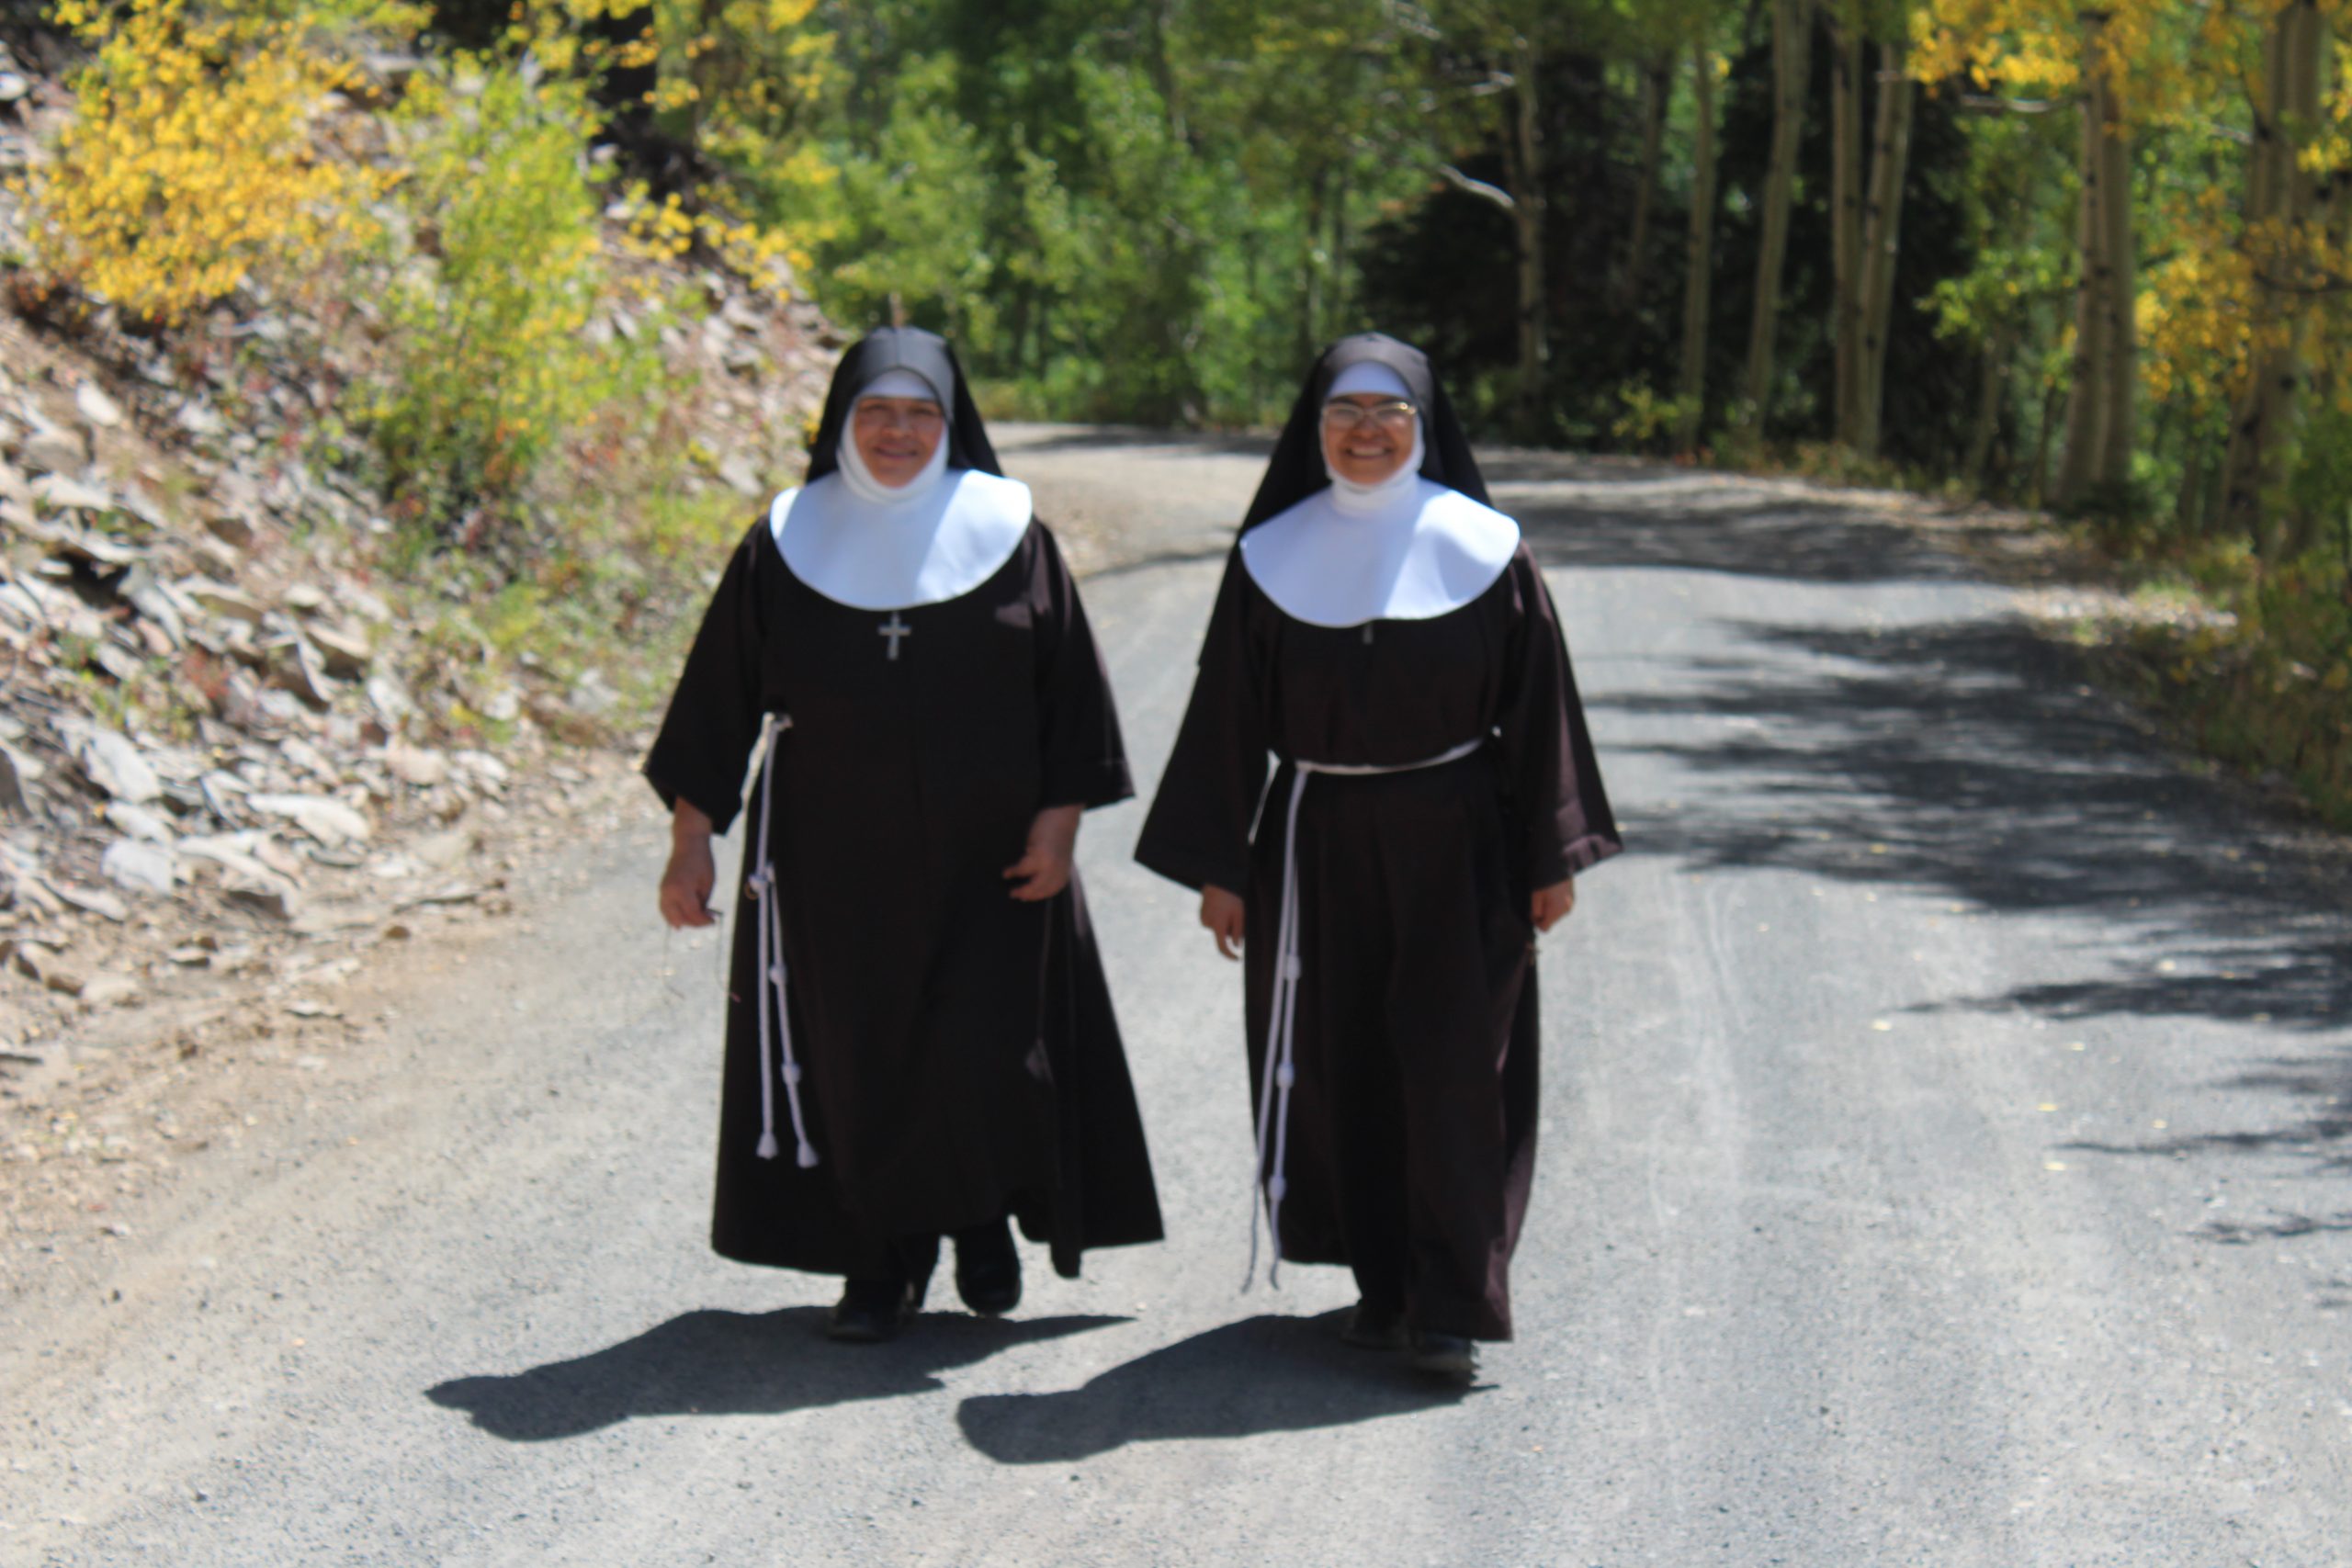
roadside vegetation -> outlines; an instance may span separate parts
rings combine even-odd
[[[570,682],[589,671],[642,705],[707,573],[741,527],[754,492],[790,479],[801,434],[797,409],[762,430],[714,423],[700,363],[684,354],[721,303],[779,311],[793,301],[795,253],[780,234],[731,216],[723,186],[689,181],[659,194],[616,144],[596,95],[610,70],[636,57],[584,35],[597,0],[521,6],[475,48],[450,47],[429,7],[368,0],[60,0],[49,15],[81,51],[64,80],[72,106],[17,188],[28,243],[6,263],[18,310],[103,362],[155,351],[193,383],[221,355],[251,364],[254,377],[232,376],[218,414],[227,432],[268,426],[274,447],[369,504],[355,554],[419,631],[420,647]],[[239,394],[289,381],[323,391],[311,408],[244,408]],[[496,739],[507,722],[458,701],[445,716],[455,737]],[[758,482],[711,483],[726,444]],[[243,330],[258,319],[274,329],[261,344]]]
[[[499,637],[638,623],[680,549],[699,559],[733,503],[683,508],[681,480],[717,457],[679,423],[693,396],[658,346],[711,308],[673,263],[680,254],[779,293],[797,283],[842,322],[906,318],[955,334],[994,413],[1253,426],[1278,413],[1315,344],[1375,324],[1433,348],[1482,435],[1924,489],[2047,512],[2081,528],[2127,580],[2196,613],[2122,620],[2093,632],[2202,746],[2293,783],[2336,826],[2352,818],[2352,0],[2127,0],[2090,10],[2052,0],[1055,0],[1012,8],[987,0],[59,0],[48,15],[79,41],[75,112],[26,186],[37,220],[14,289],[48,321],[96,307],[172,343],[242,299],[309,300],[352,366],[319,439],[386,502],[403,567],[500,601]]]
[[[122,1127],[133,1104],[166,1127],[236,1063],[272,1064],[350,1043],[368,1028],[316,994],[380,945],[508,909],[505,875],[612,794],[728,551],[775,490],[792,482],[838,342],[797,280],[807,255],[745,208],[724,172],[654,133],[645,93],[616,85],[655,65],[654,45],[615,36],[599,0],[530,0],[481,18],[381,0],[9,0],[0,4],[0,1161],[36,1167],[11,1189],[10,1216],[159,1168]]]
[[[2091,628],[2199,742],[2253,770],[2285,774],[2339,828],[2352,818],[2352,295],[2350,5],[2342,0],[2130,0],[2092,9],[2050,0],[1308,0],[1287,5],[882,0],[724,9],[720,48],[672,73],[709,153],[810,250],[817,297],[845,321],[904,312],[955,333],[1001,410],[1062,418],[1262,425],[1281,409],[1317,343],[1375,324],[1436,350],[1485,436],[1798,472],[2042,510],[2082,528],[2126,580],[2197,611]],[[667,64],[682,28],[660,7]]]

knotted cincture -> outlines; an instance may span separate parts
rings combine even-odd
[[[775,1158],[781,1150],[775,1128],[774,1088],[779,1076],[784,1085],[797,1146],[797,1164],[805,1170],[820,1163],[806,1130],[800,1089],[803,1073],[795,1057],[788,1013],[781,911],[775,897],[776,880],[770,850],[773,787],[778,737],[793,725],[789,716],[769,714],[764,720],[761,795],[753,870],[747,881],[747,890],[757,905],[754,954],[758,999],[762,1133],[756,1153],[763,1160]],[[780,1047],[781,1066],[771,1066]]]
[[[1295,1019],[1299,984],[1302,975],[1296,833],[1300,807],[1309,775],[1374,776],[1419,771],[1466,758],[1485,743],[1482,736],[1422,761],[1393,766],[1336,764],[1294,760],[1294,780],[1284,820],[1283,867],[1274,963],[1274,983],[1258,1111],[1250,1255],[1243,1290],[1248,1292],[1256,1277],[1261,1218],[1270,1239],[1269,1285],[1279,1290],[1280,1245],[1279,1214],[1286,1191],[1287,1130],[1292,1097],[1297,1077],[1295,1059]],[[1262,1176],[1262,1202],[1257,1184]]]

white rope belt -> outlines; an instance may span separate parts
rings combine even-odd
[[[775,1126],[774,1088],[779,1075],[786,1089],[791,1124],[797,1140],[797,1164],[804,1169],[817,1166],[820,1158],[807,1134],[800,1093],[801,1069],[795,1058],[787,1006],[781,911],[775,895],[776,881],[770,849],[773,785],[779,736],[793,724],[788,716],[770,714],[763,720],[763,737],[764,747],[754,869],[747,883],[751,897],[757,901],[755,969],[758,1001],[762,1134],[756,1152],[761,1159],[774,1159],[780,1152]],[[777,1045],[781,1055],[780,1071],[771,1066]]]
[[[1306,785],[1309,775],[1371,776],[1402,773],[1442,765],[1470,756],[1485,743],[1481,736],[1428,759],[1392,766],[1340,764],[1293,760],[1295,777],[1285,817],[1283,882],[1277,937],[1273,993],[1257,1122],[1250,1261],[1243,1289],[1247,1290],[1255,1278],[1261,1208],[1272,1254],[1268,1275],[1269,1284],[1279,1289],[1279,1211],[1286,1192],[1287,1129],[1292,1092],[1295,1083],[1295,1025],[1301,965],[1296,862],[1296,824]],[[1261,1206],[1255,1190],[1258,1173],[1267,1171],[1270,1137],[1273,1157]]]

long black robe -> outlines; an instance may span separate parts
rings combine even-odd
[[[1012,1213],[1070,1277],[1084,1248],[1159,1240],[1162,1230],[1139,1116],[1079,881],[1043,904],[1012,900],[1001,872],[1022,856],[1035,814],[1050,806],[1110,804],[1132,794],[1112,697],[1084,612],[1051,535],[1034,520],[1009,560],[980,586],[949,601],[888,613],[850,608],[814,591],[788,569],[763,518],[735,551],[701,627],[645,772],[667,807],[689,799],[723,831],[736,815],[744,772],[766,714],[790,716],[775,746],[771,845],[780,899],[790,1021],[817,1166],[797,1166],[782,1085],[774,1093],[781,1157],[757,1157],[762,1118],[752,891],[739,880],[712,1239],[718,1252],[742,1261],[861,1278],[928,1271],[938,1235]],[[746,833],[745,876],[755,851],[756,826]]]
[[[1532,1183],[1538,1098],[1538,1020],[1530,896],[1619,850],[1555,613],[1525,545],[1481,596],[1437,617],[1328,628],[1288,616],[1257,585],[1235,550],[1212,615],[1189,707],[1136,853],[1139,862],[1183,885],[1240,892],[1247,905],[1246,986],[1250,1093],[1262,1089],[1293,761],[1389,767],[1426,760],[1481,736],[1487,743],[1462,760],[1429,769],[1370,776],[1310,775],[1297,814],[1301,987],[1294,1032],[1295,1067],[1279,1246],[1286,1260],[1351,1264],[1368,1300],[1406,1310],[1416,1327],[1496,1340],[1510,1337],[1508,1273]],[[1267,790],[1268,754],[1282,763]]]

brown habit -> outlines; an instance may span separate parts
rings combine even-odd
[[[1620,851],[1549,592],[1524,544],[1480,596],[1436,617],[1329,628],[1289,616],[1254,582],[1238,549],[1228,558],[1187,713],[1136,851],[1143,864],[1188,886],[1217,886],[1245,897],[1249,1084],[1261,1095],[1274,981],[1285,818],[1295,762],[1399,767],[1484,738],[1470,755],[1437,767],[1370,776],[1312,775],[1301,795],[1296,834],[1301,973],[1279,1251],[1289,1261],[1351,1264],[1367,1300],[1405,1310],[1416,1327],[1494,1340],[1510,1337],[1508,1272],[1532,1183],[1538,1098],[1538,1021],[1530,895]],[[1246,528],[1323,481],[1311,434],[1326,389],[1351,359],[1379,359],[1406,378],[1430,425],[1425,477],[1485,501],[1475,463],[1419,353],[1385,337],[1365,336],[1335,346],[1310,378]]]
[[[1157,1240],[1162,1233],[1140,1121],[1079,882],[1043,905],[1012,900],[1001,870],[1020,858],[1035,813],[1051,805],[1107,805],[1132,793],[1110,692],[1081,605],[1050,534],[1036,522],[995,575],[960,597],[891,613],[854,609],[819,594],[788,569],[763,518],[737,548],[707,614],[645,772],[667,805],[686,797],[724,828],[736,816],[744,771],[765,713],[791,716],[775,747],[772,828],[793,1030],[815,1168],[756,1156],[762,1123],[753,926],[740,878],[712,1236],[717,1251],[742,1261],[856,1277],[886,1277],[909,1258],[904,1242],[983,1223],[1009,1210],[1069,1276],[1084,1248]]]

